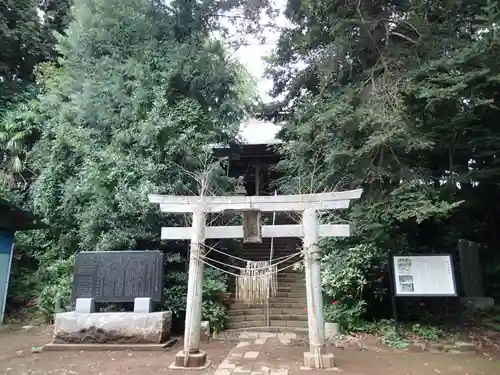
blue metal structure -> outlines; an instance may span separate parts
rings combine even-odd
[[[39,219],[31,213],[21,209],[5,200],[0,197],[0,323],[3,323],[4,315],[6,307],[6,303],[14,246],[14,236],[16,231],[47,228],[47,226]]]

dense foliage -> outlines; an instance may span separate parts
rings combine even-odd
[[[49,0],[43,1],[43,6],[39,6],[39,1],[33,0],[22,0],[10,1],[0,1],[0,71],[0,183],[26,189],[27,182],[21,173],[24,169],[27,149],[36,139],[37,135],[36,128],[29,117],[23,117],[26,111],[25,102],[31,99],[36,95],[38,88],[35,82],[35,71],[37,64],[47,61],[55,61],[56,56],[54,32],[62,32],[67,23],[67,16],[69,5],[69,0]],[[33,174],[27,171],[29,176]]]
[[[500,172],[498,168],[499,130],[495,119],[500,115],[500,71],[498,66],[500,9],[496,1],[452,1],[436,2],[424,0],[390,1],[365,0],[350,1],[288,1],[285,15],[294,26],[282,33],[268,72],[274,81],[274,95],[283,99],[265,108],[262,115],[284,123],[282,132],[284,161],[281,166],[284,176],[280,186],[283,191],[308,192],[363,187],[363,198],[348,212],[324,220],[347,220],[355,227],[356,237],[346,241],[325,241],[323,284],[326,294],[354,306],[362,299],[372,301],[387,292],[386,264],[389,253],[410,253],[455,252],[458,238],[479,242],[483,250],[482,256],[494,259],[500,238],[496,233],[498,205],[492,204],[499,193]],[[499,296],[498,285],[489,283],[487,293]],[[489,262],[491,272],[498,274],[499,260]]]
[[[184,223],[185,217],[163,216],[146,198],[149,193],[196,194],[208,187],[218,193],[231,193],[235,182],[225,176],[224,165],[210,156],[209,146],[235,141],[237,128],[254,103],[251,83],[220,41],[241,42],[230,35],[235,29],[260,34],[255,25],[262,12],[274,13],[269,1],[160,0],[0,1],[0,194],[44,217],[51,230],[18,234],[10,296],[10,307],[31,306],[35,297],[40,317],[49,321],[55,310],[68,308],[73,255],[80,250],[161,249],[165,254],[166,307],[179,319],[184,315],[187,278],[187,250],[184,243],[163,243],[157,239],[161,225]],[[500,68],[497,62],[500,49],[500,8],[497,1],[361,0],[288,0],[285,14],[292,27],[282,29],[278,45],[269,61],[269,75],[274,80],[273,95],[281,99],[263,109],[261,116],[283,124],[280,192],[303,193],[363,187],[363,198],[343,213],[322,216],[323,221],[349,221],[357,235],[347,240],[324,240],[323,285],[328,301],[338,301],[326,309],[332,319],[341,315],[345,326],[357,325],[367,306],[377,306],[387,293],[387,262],[389,253],[455,252],[459,238],[479,242],[487,274],[487,295],[500,296],[497,220],[500,173],[498,162],[500,131],[494,123],[500,112]],[[207,269],[204,288],[203,316],[218,330],[223,326],[225,310],[218,296],[227,289],[227,279],[219,273]]]
[[[174,1],[167,6],[162,1],[139,0],[74,0],[65,33],[56,34],[58,59],[39,64],[35,71],[38,95],[12,109],[2,122],[3,130],[10,135],[1,138],[10,160],[2,170],[12,178],[2,188],[22,187],[21,191],[9,194],[44,218],[50,230],[18,235],[13,286],[9,289],[13,307],[37,297],[39,314],[46,320],[52,317],[56,308],[68,308],[71,280],[71,266],[75,252],[87,250],[160,249],[166,254],[166,283],[168,308],[180,317],[185,309],[183,298],[187,278],[186,249],[183,243],[167,245],[159,241],[160,227],[166,224],[186,224],[184,217],[161,215],[157,206],[148,203],[148,194],[204,194],[230,192],[235,182],[226,177],[223,164],[212,158],[209,147],[214,144],[224,144],[235,139],[238,126],[246,116],[253,97],[243,70],[229,55],[221,42],[211,36],[217,17],[199,18],[216,3],[201,3]],[[227,281],[221,274],[211,272],[206,279],[203,315],[219,330],[223,324],[226,310],[214,295],[226,289]]]

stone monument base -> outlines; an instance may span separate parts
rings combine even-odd
[[[189,353],[187,356],[187,362],[186,359],[185,351],[181,351],[176,354],[175,361],[170,367],[172,369],[202,369],[207,367],[210,365],[210,361],[207,360],[206,352],[202,351],[198,351],[197,353]]]
[[[321,355],[322,369],[331,369],[335,367],[334,359],[334,355],[329,353],[322,353]],[[302,366],[306,369],[314,369],[316,368],[315,357],[313,353],[309,352],[304,352],[304,366]]]
[[[495,303],[494,299],[490,297],[461,297],[461,302],[466,308],[474,310],[488,309],[494,307]]]
[[[60,344],[50,343],[43,346],[43,351],[137,351],[135,352],[146,351],[150,352],[155,351],[159,351],[163,352],[174,345],[177,341],[177,339],[173,338],[162,344],[91,344],[65,344],[67,343]]]
[[[67,312],[56,314],[54,327],[53,344],[161,344],[170,339],[171,332],[172,312],[138,313],[131,312],[87,313]]]

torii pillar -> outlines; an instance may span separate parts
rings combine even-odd
[[[175,367],[192,367],[196,368],[205,366],[207,359],[206,352],[200,350],[201,309],[202,303],[202,294],[204,263],[199,259],[203,254],[203,247],[205,237],[206,215],[198,208],[194,210],[192,217],[192,233],[190,247],[190,253],[188,283],[186,311],[184,343],[184,350],[177,354],[174,363]]]
[[[192,213],[193,218],[192,227],[172,227],[162,228],[161,239],[191,240],[186,317],[185,326],[184,349],[177,354],[174,367],[193,368],[202,368],[208,365],[206,353],[200,350],[200,335],[203,271],[203,263],[200,259],[203,254],[202,247],[205,239],[244,238],[244,226],[206,226],[205,214],[220,212],[226,210],[245,212],[252,211],[272,212],[287,211],[303,212],[302,225],[264,225],[261,229],[261,237],[275,238],[296,237],[303,237],[307,301],[309,339],[310,347],[308,352],[304,353],[304,366],[311,368],[334,368],[334,358],[332,354],[324,353],[325,336],[321,279],[321,255],[318,243],[319,237],[346,237],[350,235],[349,224],[328,224],[318,225],[317,211],[348,208],[350,200],[360,198],[362,189],[348,191],[300,195],[268,196],[221,196],[209,197],[149,195],[149,202],[160,204],[161,212],[180,213]]]
[[[303,241],[305,274],[308,321],[309,343],[310,351],[304,353],[304,367],[320,369],[335,367],[333,354],[328,354],[324,353],[325,341],[325,327],[323,309],[323,299],[321,277],[321,252],[318,243],[319,238],[318,233],[317,215],[316,210],[312,208],[304,209],[302,222],[304,233]]]

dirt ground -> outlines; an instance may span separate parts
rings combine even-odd
[[[41,346],[51,341],[52,328],[46,327],[26,330],[15,328],[0,330],[0,374],[13,375],[125,375],[129,374],[142,375],[165,373],[174,375],[187,373],[182,370],[172,370],[168,368],[180,347],[180,343],[165,352],[50,352],[32,353],[32,347]],[[500,375],[500,353],[478,354],[433,354],[424,352],[396,351],[381,345],[372,345],[363,350],[356,346],[332,349],[336,357],[337,372],[349,375]],[[300,370],[303,353],[307,348],[303,344],[283,345],[270,340],[264,347],[256,361],[267,364],[270,369],[286,366],[290,369],[289,375],[325,373],[323,371],[308,371]],[[226,357],[231,349],[236,346],[236,341],[214,341],[203,346],[212,361],[212,365],[207,370],[189,371],[193,374],[214,374],[217,367]]]
[[[419,351],[395,350],[384,345],[374,344],[361,349],[357,345],[344,348],[331,348],[327,351],[335,354],[335,363],[338,368],[338,372],[347,375],[480,375],[500,375],[500,359],[491,354],[463,354],[432,353]],[[291,364],[291,357],[295,363],[290,368],[290,375],[309,375],[325,374],[325,371],[308,371],[300,370],[303,352],[307,350],[306,346],[291,346],[279,348],[269,348],[259,356],[259,360],[274,364],[279,362]]]
[[[90,351],[86,352],[50,352],[32,353],[32,347],[41,346],[52,341],[52,327],[34,328],[27,331],[20,329],[11,329],[0,331],[0,374],[11,375],[46,375],[51,374],[62,375],[149,375],[163,373],[168,373],[173,375],[184,374],[186,371],[172,370],[168,368],[180,348],[179,343],[167,351],[159,352],[133,352],[129,351],[101,352]],[[214,342],[209,344],[209,351],[213,366],[217,366],[226,356],[234,343]]]

